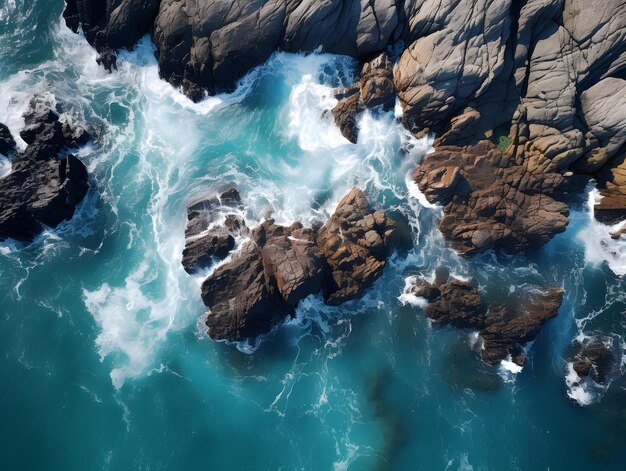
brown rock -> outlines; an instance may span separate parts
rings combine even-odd
[[[317,242],[328,263],[329,268],[324,287],[324,295],[326,303],[336,305],[357,297],[381,275],[387,258],[393,248],[396,235],[396,223],[382,211],[373,211],[366,197],[361,190],[355,188],[341,200],[335,212],[319,231]]]
[[[434,284],[418,279],[410,289],[412,295],[424,297],[429,303],[424,309],[424,314],[438,326],[450,325],[457,328],[470,328],[477,329],[483,341],[481,357],[484,362],[494,365],[499,363],[510,355],[513,362],[523,367],[525,360],[523,346],[536,338],[542,326],[550,319],[557,315],[563,296],[563,291],[559,288],[551,288],[543,292],[527,292],[522,299],[510,299],[506,305],[491,305],[485,313],[482,307],[480,296],[471,283],[447,277],[447,271],[440,271]]]
[[[365,63],[362,68],[359,82],[360,88],[360,99],[364,106],[370,108],[380,106],[387,111],[392,110],[395,105],[395,89],[393,81],[393,65],[387,54],[384,52],[378,55],[372,60]]]
[[[493,248],[513,252],[541,246],[556,234],[564,231],[568,223],[568,207],[564,201],[572,179],[567,179],[541,154],[523,152],[519,155],[502,152],[490,141],[483,140],[474,145],[463,147],[445,145],[445,135],[438,142],[437,151],[425,156],[421,164],[414,173],[413,177],[428,200],[433,203],[438,202],[444,206],[444,215],[440,222],[440,228],[444,236],[459,253],[468,254]]]
[[[522,367],[526,359],[522,347],[536,338],[540,330],[545,323],[557,315],[563,298],[563,291],[559,288],[551,288],[545,292],[535,293],[529,293],[523,301],[509,306],[502,306],[498,305],[490,307],[485,320],[486,327],[481,329],[480,334],[484,342],[481,358],[489,364],[497,364],[511,355],[513,361]]]
[[[347,89],[342,89],[337,92],[337,96],[340,101],[337,104],[331,111],[333,117],[336,124],[346,139],[352,143],[356,143],[358,138],[357,115],[363,110],[363,106],[360,101],[359,87],[355,85]]]

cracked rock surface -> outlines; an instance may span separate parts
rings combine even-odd
[[[431,175],[420,172],[415,180],[432,201],[442,201],[448,222],[441,222],[445,236],[464,254],[493,247],[515,251],[543,244],[569,223],[561,175],[572,173],[597,178],[603,199],[596,213],[602,221],[616,221],[626,217],[626,180],[624,120],[626,113],[626,0],[595,2],[579,0],[414,0],[410,1],[378,0],[258,0],[246,2],[203,0],[68,0],[64,17],[72,29],[82,28],[89,42],[95,46],[105,67],[114,68],[116,49],[132,47],[144,34],[153,34],[161,76],[194,98],[234,89],[238,79],[278,50],[297,52],[317,50],[354,56],[363,64],[359,85],[344,96],[332,114],[347,139],[357,142],[357,114],[368,106],[390,106],[396,93],[404,111],[402,121],[415,135],[437,134],[436,147],[445,147],[436,156],[448,155],[443,164],[428,162],[436,157],[426,156],[423,164]],[[479,160],[483,172],[493,172],[496,178],[490,186],[471,168],[474,159]],[[482,142],[485,138],[497,144],[502,137],[508,140],[497,155]],[[401,51],[394,65],[385,51],[391,48]],[[447,226],[458,221],[463,228],[457,230]]]
[[[395,248],[402,248],[406,242],[398,230],[396,222],[383,211],[374,211],[362,191],[355,188],[341,200],[331,218],[319,229],[306,228],[297,222],[289,226],[278,225],[271,218],[246,232],[247,238],[232,253],[232,257],[216,268],[202,284],[202,297],[209,310],[206,322],[209,334],[213,339],[237,341],[255,337],[268,332],[287,317],[294,314],[299,302],[311,294],[323,293],[325,303],[336,305],[358,297],[381,275],[387,258]],[[189,234],[196,232],[197,211],[208,212],[209,219],[226,205],[224,192],[219,197],[192,204],[188,210],[187,243],[183,263],[194,262],[194,268],[210,263],[209,259],[225,259],[231,248],[219,254],[215,249],[215,233],[222,234],[222,225],[210,230],[200,238],[189,241]],[[228,195],[237,194],[236,201],[240,204],[238,193],[230,188]]]
[[[76,148],[87,143],[90,137],[86,131],[62,122],[56,112],[43,101],[35,96],[24,116],[25,125],[19,136],[29,145],[23,152],[13,153],[11,160],[11,170],[9,174],[0,179],[0,241],[8,238],[23,242],[30,242],[43,231],[44,226],[53,228],[73,216],[77,205],[82,201],[88,191],[88,176],[86,167],[77,157],[67,153],[68,149]],[[4,145],[8,153],[15,152],[15,141],[4,125],[0,125],[0,145]]]

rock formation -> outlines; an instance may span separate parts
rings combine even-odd
[[[534,340],[545,323],[557,315],[563,296],[563,291],[558,288],[550,288],[544,291],[527,291],[521,300],[511,300],[505,304],[493,304],[485,308],[475,287],[469,282],[447,277],[447,273],[438,277],[433,284],[416,277],[409,289],[409,293],[425,299],[428,303],[424,309],[424,314],[439,326],[450,325],[457,328],[477,329],[482,340],[481,359],[489,364],[496,365],[510,356],[513,362],[523,367],[525,361],[524,345]]]
[[[108,69],[114,66],[116,49],[131,47],[141,36],[151,33],[157,48],[160,75],[195,99],[218,92],[233,90],[238,79],[254,67],[266,61],[275,50],[312,51],[320,47],[325,52],[351,55],[364,63],[358,88],[352,87],[333,113],[344,135],[354,143],[357,135],[355,115],[366,106],[391,105],[390,90],[396,93],[404,110],[403,121],[415,134],[436,133],[438,154],[426,156],[415,180],[432,202],[443,197],[445,217],[441,229],[454,246],[465,254],[494,247],[514,251],[541,245],[568,224],[566,174],[602,176],[598,180],[605,197],[596,213],[603,220],[618,221],[626,212],[624,155],[626,138],[622,125],[626,111],[626,0],[608,0],[600,3],[577,0],[450,0],[381,1],[331,0],[319,1],[265,0],[232,3],[213,0],[68,0],[65,15],[68,25],[76,31],[80,26],[100,54],[100,60]],[[394,68],[382,52],[405,45]],[[499,152],[484,139],[500,140]],[[493,182],[484,181],[486,172],[494,173]],[[482,171],[473,171],[474,160],[479,160]],[[445,169],[436,160],[444,157]]]
[[[347,88],[341,88],[337,90],[335,96],[339,101],[331,111],[337,125],[346,139],[353,143],[357,142],[358,133],[357,122],[358,114],[367,108],[381,107],[385,111],[393,110],[395,103],[395,90],[393,80],[393,65],[386,52],[382,52],[362,66],[359,82]]]
[[[362,191],[355,188],[342,199],[330,219],[318,230],[304,227],[298,222],[288,227],[279,225],[269,219],[244,234],[248,237],[233,254],[231,259],[216,268],[202,285],[202,298],[210,310],[206,322],[211,338],[239,341],[266,333],[294,312],[300,301],[312,294],[323,293],[326,302],[334,305],[356,298],[382,274],[386,259],[395,248],[402,248],[406,243],[392,218],[382,211],[374,211]],[[207,267],[211,259],[224,259],[233,248],[228,242],[215,244],[222,235],[227,240],[230,229],[220,223],[205,230],[206,221],[214,221],[220,210],[222,215],[240,204],[239,194],[231,188],[216,198],[193,204],[188,209],[187,243],[183,262],[188,270]],[[229,250],[217,251],[215,247],[223,245]],[[237,225],[239,231],[246,226],[242,221]],[[196,235],[198,228],[203,232]]]
[[[7,156],[8,155],[16,150],[16,143],[7,126],[1,123],[0,124],[0,154]]]
[[[224,259],[235,246],[237,236],[247,236],[248,229],[240,213],[242,208],[240,196],[236,189],[231,188],[224,191],[217,197],[199,200],[189,205],[188,210],[188,220],[185,234],[186,240],[182,263],[186,271],[190,274],[209,267],[212,261]]]
[[[341,200],[335,212],[320,230],[317,236],[317,242],[328,264],[328,269],[324,289],[324,298],[327,303],[336,305],[357,297],[381,275],[387,258],[393,249],[402,247],[406,241],[401,241],[396,222],[383,211],[373,211],[366,197],[361,190],[355,188]]]
[[[590,378],[595,382],[599,384],[606,384],[612,369],[615,359],[611,349],[602,342],[592,339],[584,345],[578,345],[574,356],[573,367],[574,370],[580,378]]]
[[[29,243],[42,231],[43,226],[54,227],[73,216],[76,206],[82,201],[88,190],[88,177],[86,168],[81,161],[65,151],[85,144],[90,138],[86,131],[80,128],[73,128],[68,124],[60,121],[59,116],[42,100],[35,98],[31,101],[29,109],[24,116],[25,126],[20,135],[28,145],[25,151],[13,154],[11,172],[0,180],[0,241],[9,238]],[[14,147],[12,137],[7,142]]]

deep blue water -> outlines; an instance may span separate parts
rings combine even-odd
[[[625,254],[623,243],[609,240],[606,228],[592,221],[585,194],[573,209],[571,226],[540,251],[512,258],[487,254],[463,261],[447,248],[436,228],[439,209],[422,206],[407,176],[430,146],[413,138],[395,121],[393,113],[363,116],[358,145],[349,145],[321,114],[333,105],[331,87],[351,81],[356,65],[348,58],[318,54],[304,56],[279,53],[245,79],[236,92],[195,105],[159,79],[149,38],[120,58],[120,70],[111,76],[98,68],[92,48],[61,24],[61,0],[4,0],[0,7],[0,119],[18,135],[22,114],[32,94],[41,94],[57,105],[65,118],[87,124],[99,137],[79,154],[90,170],[92,190],[74,219],[26,247],[8,243],[0,245],[0,469],[67,470],[181,469],[240,470],[446,470],[624,469],[626,454],[626,383],[623,379],[626,325]],[[412,222],[416,247],[406,258],[393,257],[383,276],[363,299],[332,309],[313,296],[303,303],[296,318],[261,345],[226,345],[208,340],[202,329],[201,276],[189,277],[179,264],[184,243],[185,205],[194,198],[233,184],[241,190],[251,225],[271,207],[279,223],[326,217],[351,186],[361,186],[376,206],[402,210]],[[528,286],[561,285],[567,293],[558,317],[548,324],[530,348],[528,365],[518,374],[480,364],[470,346],[469,333],[431,327],[419,308],[400,300],[407,276],[430,274],[443,263],[458,275],[475,279],[485,297],[497,298]],[[586,335],[612,339],[619,361],[608,389],[567,387],[563,354],[574,338]]]

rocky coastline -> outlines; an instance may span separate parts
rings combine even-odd
[[[98,62],[113,71],[118,49],[132,48],[143,35],[152,36],[162,77],[197,102],[206,96],[234,90],[237,81],[277,50],[296,52],[321,51],[352,56],[362,64],[358,82],[335,93],[339,104],[329,113],[350,143],[358,140],[358,114],[368,108],[391,110],[399,101],[403,123],[415,136],[434,135],[435,152],[426,155],[412,177],[428,201],[444,207],[439,229],[452,248],[466,256],[493,249],[509,253],[539,248],[568,226],[570,202],[591,182],[595,182],[603,199],[594,207],[597,219],[610,225],[626,219],[626,131],[626,3],[622,0],[608,0],[600,5],[579,0],[466,0],[364,1],[342,0],[313,1],[267,0],[234,3],[211,0],[67,0],[64,16],[70,29],[82,32],[99,53]],[[190,207],[184,263],[190,273],[234,251],[238,239],[249,240],[203,284],[203,298],[213,313],[213,337],[236,339],[265,330],[291,313],[304,294],[323,288],[326,301],[334,304],[357,295],[380,272],[380,266],[340,268],[345,261],[331,250],[352,252],[350,247],[335,242],[333,217],[318,231],[298,226],[282,227],[269,220],[252,229],[236,213],[197,232],[193,214],[210,213],[215,201]],[[546,307],[524,333],[509,324],[510,310],[491,307],[479,320],[461,316],[443,322],[482,329],[486,344],[494,329],[513,329],[525,339],[536,336],[536,329],[557,312],[563,294],[544,286]],[[231,326],[224,323],[229,307],[217,301],[235,280],[256,280],[249,307],[238,311]],[[471,289],[451,281],[427,289],[460,296],[460,302],[476,302]],[[296,288],[286,283],[275,267],[297,265],[301,278]],[[522,362],[519,343],[514,336],[489,361],[501,359],[503,351]],[[367,248],[388,252],[385,234],[375,230]],[[272,303],[277,318],[259,315],[252,328],[248,314]],[[446,295],[426,309],[432,313],[446,310]],[[334,294],[327,290],[329,279],[338,286]],[[275,260],[278,246],[286,260]],[[540,306],[528,305],[526,311],[533,313]]]
[[[435,133],[437,154],[426,156],[414,179],[431,202],[443,203],[445,215],[440,224],[444,235],[459,252],[468,254],[492,248],[513,252],[543,244],[567,226],[569,197],[594,177],[604,197],[595,211],[601,221],[618,221],[626,215],[624,167],[626,136],[621,125],[626,117],[626,36],[626,9],[622,0],[610,0],[599,6],[578,0],[530,0],[521,2],[481,0],[434,0],[361,2],[346,0],[296,2],[281,0],[235,3],[214,1],[168,0],[116,1],[69,0],[64,14],[69,27],[76,31],[81,28],[107,68],[115,67],[115,50],[132,47],[143,35],[150,34],[156,46],[160,75],[196,101],[207,95],[233,90],[238,79],[278,50],[304,52],[317,50],[353,56],[363,63],[360,83],[339,94],[343,97],[333,114],[349,141],[356,141],[355,115],[368,106],[390,106],[389,94],[396,94],[404,112],[402,120],[414,134]],[[395,64],[381,52],[401,50]],[[495,178],[487,184],[483,175],[494,172]],[[439,162],[443,158],[447,163],[445,172]],[[476,172],[478,157],[482,168]]]

